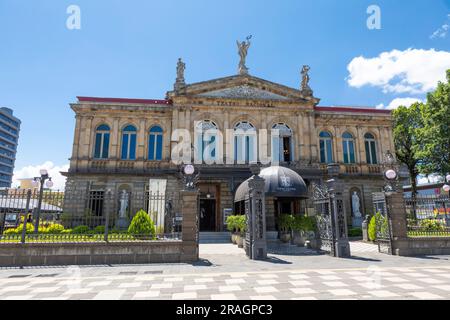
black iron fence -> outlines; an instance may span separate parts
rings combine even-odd
[[[426,196],[420,195],[420,196],[404,198],[407,214],[407,219],[408,237],[450,237],[450,197],[441,195],[437,196]]]
[[[108,191],[92,191],[79,192],[73,191],[67,194],[61,192],[49,191],[15,190],[3,190],[0,194],[0,243],[23,242],[87,242],[110,241],[137,241],[176,240],[181,238],[181,219],[175,215],[173,208],[174,194],[164,194],[145,192],[133,194],[125,190],[115,193]]]

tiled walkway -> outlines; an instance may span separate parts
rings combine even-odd
[[[0,269],[0,299],[179,299],[258,299],[262,300],[279,299],[450,299],[450,257],[444,256],[412,258],[389,256],[378,253],[375,245],[358,242],[351,242],[352,258],[338,259],[303,248],[289,248],[289,250],[298,250],[298,255],[287,253],[269,254],[269,259],[265,261],[252,261],[246,258],[244,251],[231,244],[200,245],[200,262],[192,264],[165,264],[122,266],[106,266]]]

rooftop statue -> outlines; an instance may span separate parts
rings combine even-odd
[[[248,74],[248,69],[245,64],[246,64],[246,59],[248,52],[248,50],[251,44],[250,39],[251,41],[252,36],[251,35],[247,37],[245,41],[241,42],[237,41],[237,44],[239,52],[240,59],[239,68],[239,74]]]

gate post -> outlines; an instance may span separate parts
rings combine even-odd
[[[192,190],[181,190],[182,214],[182,262],[193,262],[199,260],[199,249],[198,238],[199,236],[198,231],[198,198],[199,192],[197,188]]]
[[[407,229],[406,206],[404,200],[402,191],[395,191],[393,192],[386,192],[386,206],[389,225],[391,235],[392,247],[392,255],[408,255],[409,247],[407,236]]]
[[[334,225],[335,248],[334,253],[335,257],[341,257],[343,258],[351,256],[349,243],[348,236],[346,216],[342,192],[342,185],[337,180],[337,178],[335,178],[327,181],[329,191],[330,199],[331,218],[334,220],[333,227]]]
[[[256,174],[248,181],[249,189],[249,193],[245,200],[245,212],[247,220],[247,227],[245,239],[245,250],[248,257],[253,260],[263,260],[267,258],[266,226],[265,195],[264,186],[265,188],[265,180]]]

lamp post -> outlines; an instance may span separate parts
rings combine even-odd
[[[449,194],[449,198],[450,196],[450,174],[448,174],[445,179],[446,179],[446,184],[444,184],[444,186],[442,188],[444,192],[448,192]]]
[[[383,174],[384,180],[385,178],[386,184],[383,190],[387,193],[391,193],[395,191],[396,191],[396,183],[398,179],[398,173],[395,166],[396,161],[393,155],[390,151],[387,151],[385,155],[384,167],[385,167]]]
[[[450,200],[450,174],[449,174],[445,177],[446,183],[442,188],[444,192],[448,193],[449,197],[449,202]],[[443,201],[445,217],[448,224],[447,208],[446,210],[445,203],[445,199],[444,197]]]
[[[39,219],[41,210],[42,200],[43,196],[44,184],[49,188],[53,187],[53,183],[51,180],[46,169],[41,169],[40,172],[40,177],[36,177],[34,178],[32,183],[33,187],[38,187],[36,186],[40,185],[39,196],[38,201],[38,205],[35,212],[36,212],[35,223],[34,233],[36,234],[38,233],[39,223]]]

